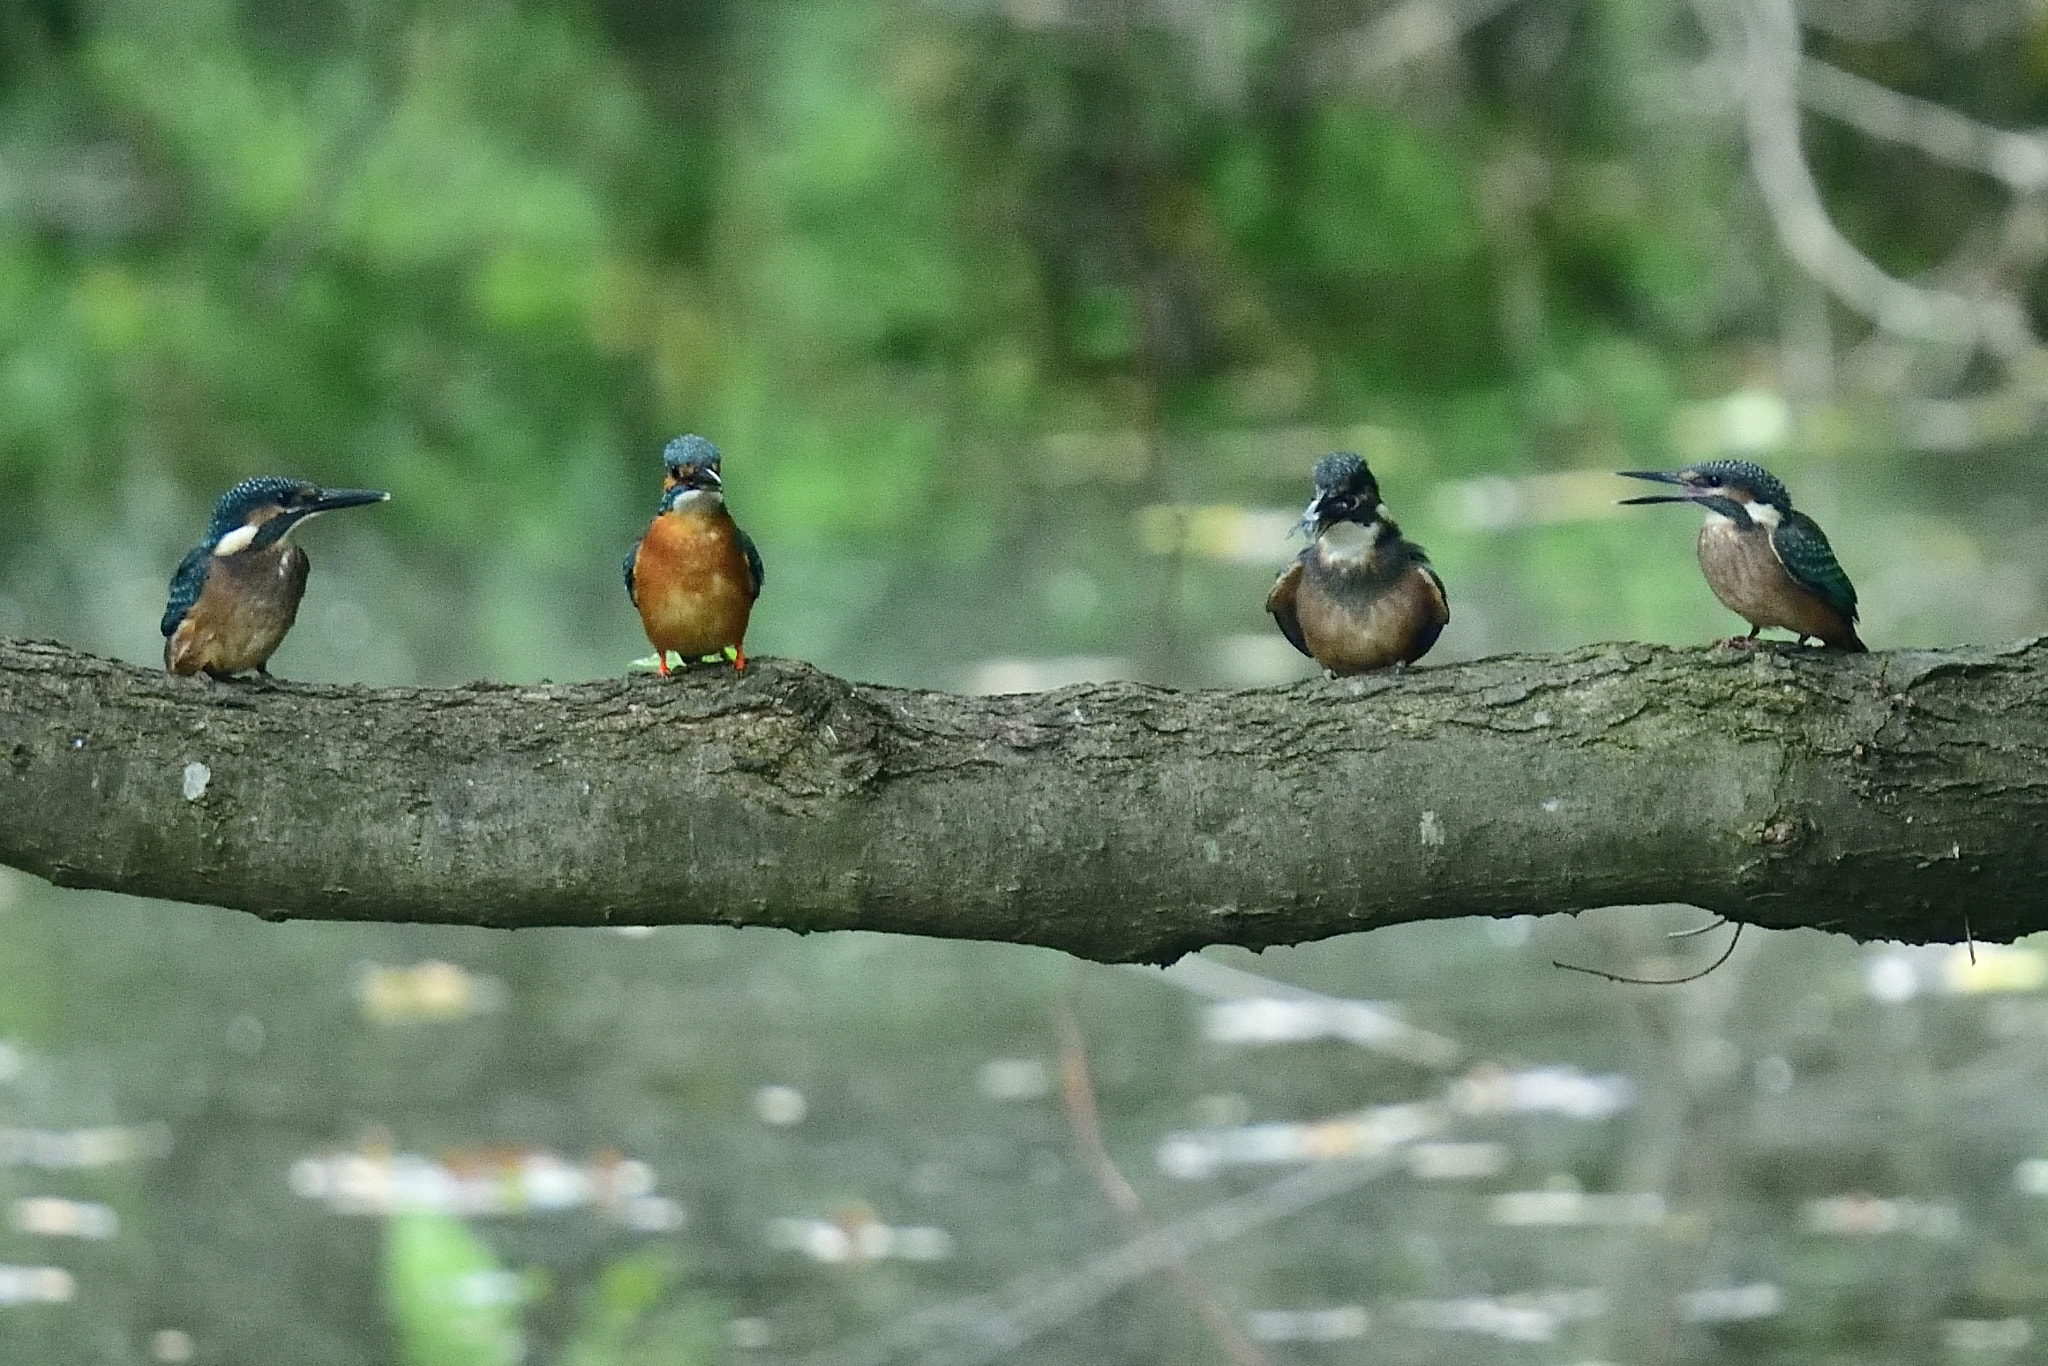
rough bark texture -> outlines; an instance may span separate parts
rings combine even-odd
[[[796,662],[757,659],[742,677],[719,671],[562,685],[389,689],[185,680],[45,644],[0,641],[0,862],[69,885],[223,905],[274,917],[413,920],[500,926],[718,923],[875,930],[1042,944],[1101,960],[1166,959],[1211,942],[1269,946],[1428,917],[1546,912],[1624,903],[1688,901],[1738,920],[1916,940],[2007,937],[2048,927],[2048,645],[1852,656],[1796,648],[1671,650],[1627,643],[1250,692],[1183,692],[1119,683],[988,699],[853,685]]]

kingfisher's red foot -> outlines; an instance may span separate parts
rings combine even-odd
[[[667,676],[670,672],[666,650],[658,650],[656,656],[658,673],[663,676]]]

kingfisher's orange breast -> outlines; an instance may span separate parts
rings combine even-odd
[[[731,518],[722,506],[712,511],[678,510],[657,516],[640,542],[634,564],[634,598],[648,638],[655,648],[693,658],[741,647],[755,594],[748,565]]]

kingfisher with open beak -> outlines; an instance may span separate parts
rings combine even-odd
[[[1693,503],[1705,509],[1705,522],[1697,538],[1697,554],[1704,576],[1717,599],[1752,625],[1747,635],[1729,643],[1753,641],[1765,626],[1792,630],[1802,643],[1812,637],[1828,647],[1856,653],[1867,650],[1854,628],[1858,617],[1857,594],[1818,524],[1793,508],[1783,483],[1761,467],[1747,461],[1717,460],[1669,471],[1624,471],[1621,476],[1673,485],[1679,492],[1622,499],[1622,504]]]
[[[390,495],[383,491],[323,488],[302,480],[269,475],[243,480],[218,499],[204,539],[184,556],[171,581],[167,606],[161,624],[166,669],[181,676],[202,672],[218,680],[250,671],[268,677],[267,662],[293,625],[307,580],[310,562],[304,550],[286,538],[304,520],[326,511],[386,501]]]
[[[1405,539],[1380,500],[1378,486],[1365,461],[1355,454],[1337,453],[1320,459],[1311,471],[1316,491],[1300,523],[1310,542],[1274,583],[1265,606],[1292,645],[1334,675],[1347,675],[1411,663],[1431,649],[1450,617],[1444,586],[1421,547]]]
[[[724,503],[719,450],[701,435],[684,435],[668,443],[663,453],[665,483],[657,512],[646,533],[623,560],[625,587],[657,652],[657,666],[662,675],[670,672],[667,655],[674,650],[686,665],[706,659],[729,658],[736,671],[746,668],[743,638],[764,578],[761,558],[751,539],[737,526]]]

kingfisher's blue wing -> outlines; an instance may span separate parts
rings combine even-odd
[[[1298,556],[1281,574],[1269,592],[1265,606],[1288,641],[1303,655],[1313,657],[1300,628],[1296,610],[1296,595],[1303,572],[1303,560]]]
[[[746,533],[735,526],[735,532],[741,549],[748,564],[752,597],[758,597],[765,581],[763,561],[754,543]]]
[[[189,551],[181,561],[170,582],[167,606],[160,625],[161,634],[167,638],[171,636],[199,597],[207,577],[212,556],[206,545],[202,544]]]
[[[1438,621],[1442,624],[1449,624],[1450,618],[1447,595],[1443,580],[1426,560],[1419,562],[1418,567],[1426,577],[1435,597]]]
[[[1408,546],[1412,554],[1412,562],[1422,575],[1435,600],[1438,630],[1450,620],[1447,593],[1442,579],[1430,563],[1426,554],[1421,547],[1409,542]]]
[[[1826,536],[1812,519],[1795,511],[1787,514],[1771,532],[1771,544],[1781,563],[1794,579],[1817,594],[1853,625],[1858,615],[1855,589],[1836,559]]]
[[[626,552],[622,564],[624,584],[630,600],[637,606],[637,596],[635,592],[634,570],[639,547],[638,542]]]

